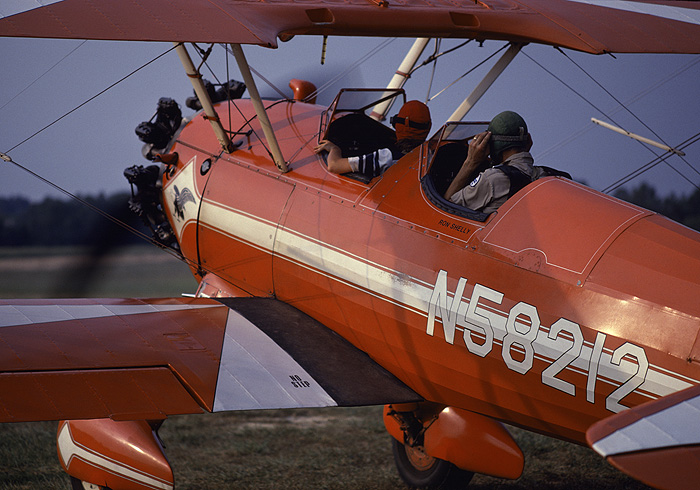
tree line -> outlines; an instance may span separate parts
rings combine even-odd
[[[631,203],[635,204],[670,218],[686,226],[695,230],[700,231],[700,190],[697,189],[692,193],[686,196],[677,196],[674,194],[664,197],[659,196],[654,188],[647,183],[643,183],[638,186],[630,190],[622,189],[617,191],[614,195],[619,198]]]
[[[22,197],[0,198],[0,246],[9,247],[40,246],[115,246],[138,243],[144,243],[142,239],[108,220],[80,202],[70,199],[46,198],[39,202],[34,202]],[[644,183],[630,190],[623,189],[616,192],[615,196],[666,216],[700,232],[700,189],[687,196],[677,196],[673,194],[665,197],[659,196],[655,189],[648,184]],[[128,209],[129,192],[121,192],[108,196],[103,195],[82,197],[80,198],[148,236],[152,235],[142,223],[140,218]]]
[[[129,232],[122,227],[108,220],[93,209],[78,201],[70,198],[62,199],[48,197],[39,202],[33,202],[23,197],[0,198],[0,246],[7,247],[42,246],[115,246],[138,243],[142,243],[143,239]],[[83,196],[79,198],[150,237],[151,233],[147,230],[138,216],[129,210],[128,203],[130,196],[129,192],[121,192],[108,196],[101,194],[94,196]]]

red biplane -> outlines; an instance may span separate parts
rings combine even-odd
[[[466,484],[474,472],[516,479],[523,469],[523,454],[501,422],[590,446],[628,474],[658,488],[694,488],[700,472],[700,235],[679,224],[561,177],[544,177],[522,188],[492,215],[451,204],[442,197],[455,165],[465,160],[468,141],[486,125],[459,121],[487,85],[488,80],[424,143],[374,179],[331,173],[313,147],[321,139],[332,139],[350,156],[384,147],[395,135],[379,120],[391,101],[406,97],[400,88],[341,91],[329,108],[315,105],[309,84],[294,80],[294,100],[262,101],[240,45],[276,46],[277,40],[299,35],[450,37],[507,40],[512,46],[498,65],[505,65],[524,43],[541,43],[595,54],[621,52],[700,53],[700,5],[679,1],[534,0],[284,2],[173,0],[20,0],[0,9],[0,36],[174,41],[203,111],[188,121],[164,106],[165,141],[150,143],[149,154],[160,166],[127,170],[138,191],[134,203],[149,221],[159,242],[179,251],[200,283],[196,298],[75,300],[9,300],[0,302],[0,422],[60,420],[57,438],[59,458],[77,488],[171,489],[174,478],[155,432],[168,415],[265,408],[382,405],[401,477],[411,486],[439,486],[451,481]],[[213,102],[183,42],[230,43],[251,98]]]

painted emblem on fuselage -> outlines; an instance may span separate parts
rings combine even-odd
[[[199,208],[200,198],[197,193],[195,184],[194,171],[196,164],[196,155],[180,170],[164,188],[164,203],[169,209],[177,237],[181,240],[183,228],[189,223],[196,221]]]
[[[185,214],[185,207],[186,203],[191,202],[196,205],[196,201],[190,189],[186,187],[180,192],[177,186],[173,184],[174,192],[175,196],[174,197],[173,203],[175,214],[179,220],[184,220]]]

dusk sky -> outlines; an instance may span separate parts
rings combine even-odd
[[[171,52],[18,147],[12,147],[171,47],[166,43],[115,42],[0,38],[0,48],[4,69],[0,75],[0,151],[72,193],[84,195],[129,190],[122,169],[135,164],[147,164],[133,128],[152,117],[159,97],[172,97],[179,102],[186,116],[193,114],[183,104],[193,91],[176,54]],[[555,48],[531,44],[526,47],[466,119],[485,122],[502,110],[516,110],[526,119],[534,141],[532,152],[537,163],[564,170],[599,191],[663,153],[591,123],[591,116],[611,122],[649,138],[658,139]],[[700,55],[636,55],[596,56],[569,51],[565,52],[670,145],[675,146],[700,132]],[[274,50],[251,46],[244,47],[250,64],[290,96],[289,78],[305,78],[320,86],[378,47],[384,47],[322,94],[319,103],[327,105],[342,86],[385,87],[413,40],[405,39],[329,38],[326,64],[321,66],[321,37],[298,37]],[[687,147],[685,161],[675,156],[667,160],[676,170],[663,163],[631,182],[631,187],[648,181],[662,193],[690,194],[700,183],[700,143]],[[493,40],[480,48],[476,42],[439,60],[429,95],[433,96],[504,44]],[[496,59],[457,82],[429,103],[433,116],[433,130],[439,128]],[[54,189],[4,162],[0,182],[0,196],[22,195],[34,199],[59,195]],[[405,86],[409,99],[426,100],[432,67],[424,67]],[[224,49],[216,47],[210,63],[221,80],[227,78]],[[536,63],[553,72],[590,101],[595,109]],[[262,95],[276,97],[275,92],[258,79]],[[241,79],[232,57],[229,61],[231,78]],[[462,41],[453,40],[443,42],[442,51]],[[431,44],[423,54],[422,60],[434,49]]]

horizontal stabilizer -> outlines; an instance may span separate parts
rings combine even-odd
[[[700,479],[700,384],[609,417],[593,425],[587,432],[587,439],[590,446],[620,470],[649,485],[663,489],[685,489],[696,488]]]

